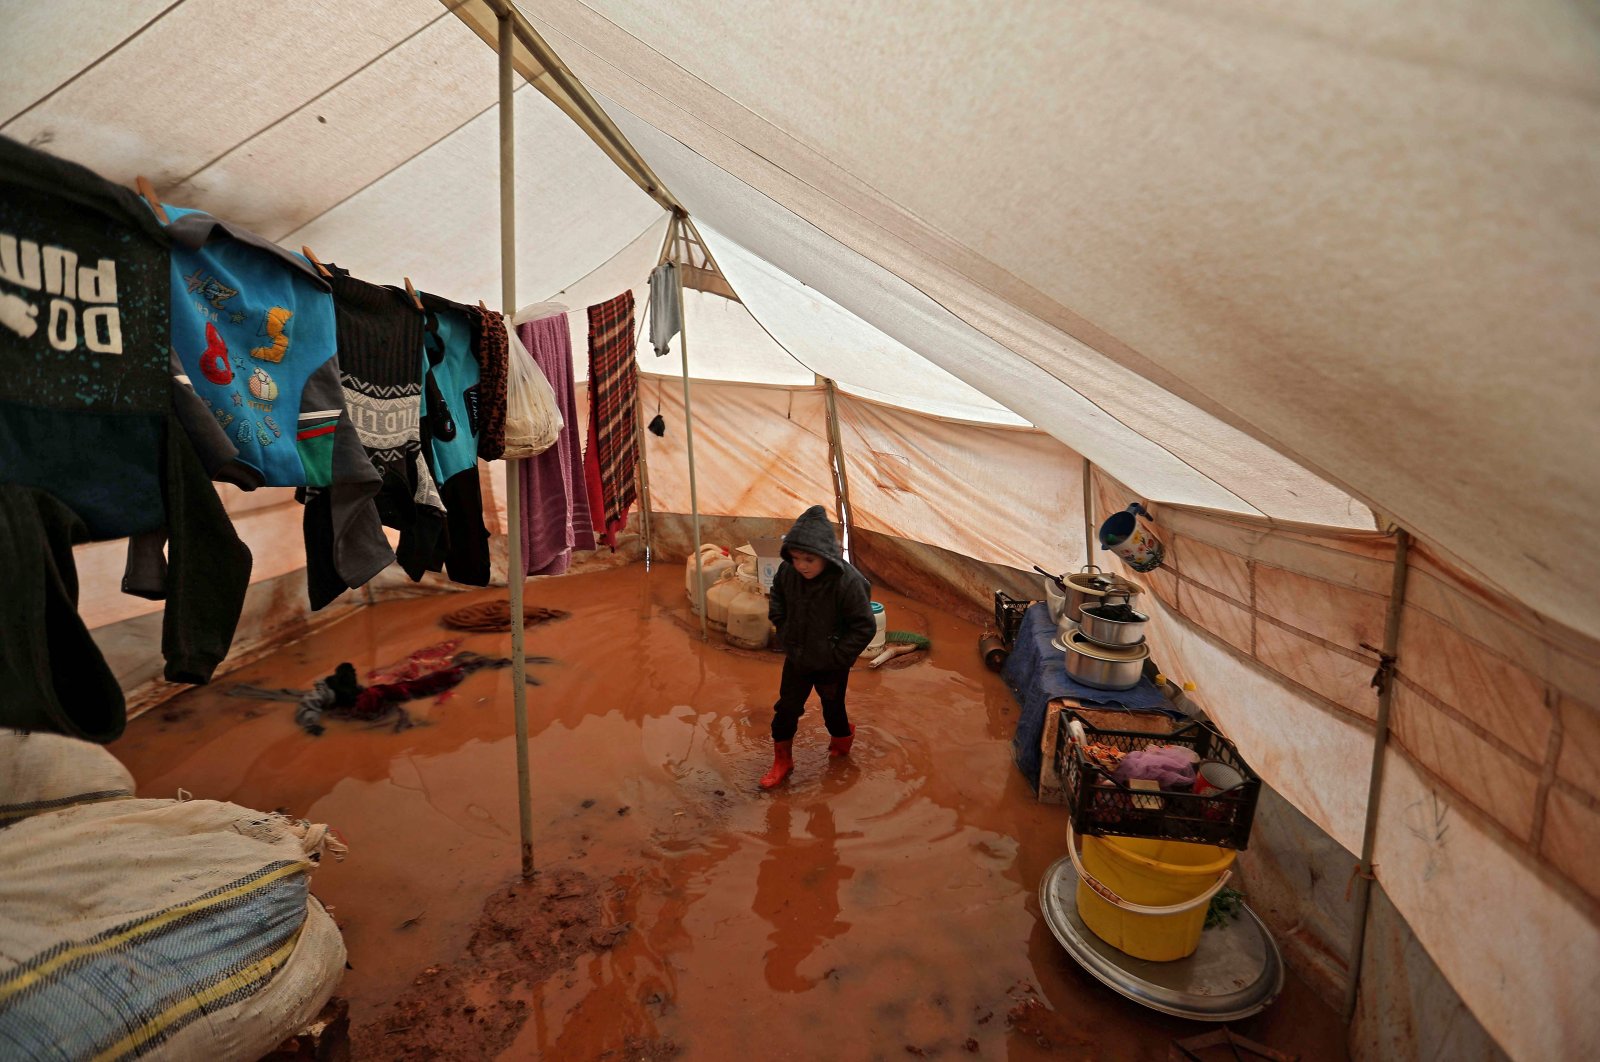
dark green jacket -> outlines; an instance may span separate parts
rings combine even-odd
[[[823,507],[818,504],[801,515],[784,538],[782,553],[784,560],[777,571],[769,597],[769,617],[778,630],[778,639],[792,665],[808,671],[848,668],[874,637],[877,628],[870,605],[870,582],[843,557]],[[801,576],[788,561],[791,547],[818,555],[828,563],[823,573],[810,581]]]

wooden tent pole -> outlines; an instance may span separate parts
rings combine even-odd
[[[533,839],[526,689],[524,586],[526,578],[521,544],[520,459],[507,459],[505,478],[507,502],[508,579],[512,661],[511,678],[515,729],[522,877],[529,880],[534,876]],[[516,305],[516,243],[515,214],[513,76],[514,27],[510,9],[503,0],[496,7],[498,30],[499,139],[502,308],[508,319]]]
[[[837,409],[837,385],[833,379],[824,377],[830,457],[833,467],[833,475],[836,498],[836,505],[840,523],[845,555],[849,560],[852,537],[852,522],[846,469]]]
[[[693,437],[687,330],[687,307],[683,305],[683,277],[681,268],[675,271],[680,306],[684,308],[681,324],[680,340],[685,408],[685,427],[691,507],[691,515],[696,573],[697,601],[699,611],[702,640],[708,640],[707,612],[701,553],[701,533],[698,506],[696,472]],[[675,261],[680,257],[676,253],[677,241],[683,234],[684,215],[680,210],[675,212],[669,238],[673,241]]]
[[[1346,1026],[1353,1017],[1358,1000],[1372,885],[1375,879],[1374,853],[1380,806],[1398,649],[1409,567],[1409,534],[1403,528],[1397,532],[1392,584],[1378,674],[1375,680],[1378,690],[1378,704],[1362,848],[1354,879],[1356,908],[1350,949],[1349,974],[1344,1011]]]

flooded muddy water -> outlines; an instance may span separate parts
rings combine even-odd
[[[306,687],[347,660],[363,673],[450,637],[487,656],[509,654],[509,634],[452,634],[437,623],[444,612],[501,595],[486,591],[381,604],[135,720],[113,750],[134,772],[141,796],[193,795],[288,812],[337,827],[351,848],[344,863],[325,862],[312,884],[344,930],[351,965],[338,992],[350,999],[358,1057],[651,1058],[863,1058],[952,1057],[1166,1059],[1169,1041],[1208,1030],[1125,1002],[1084,974],[1058,946],[1037,912],[1039,878],[1064,851],[1065,809],[1039,804],[1010,761],[1017,706],[1001,680],[981,667],[974,626],[884,592],[890,627],[928,633],[935,648],[909,667],[852,673],[848,701],[858,738],[848,759],[831,761],[815,701],[801,724],[792,779],[770,795],[755,786],[771,759],[768,729],[782,658],[703,645],[687,622],[681,565],[635,566],[529,583],[528,602],[571,611],[571,618],[529,629],[526,652],[553,660],[530,666],[529,711],[537,881],[519,885],[518,803],[509,670],[479,670],[441,700],[413,702],[408,730],[331,719],[319,738],[295,726],[293,705],[225,696],[228,686]],[[1280,1002],[1236,1031],[1307,1059],[1344,1058],[1341,1023],[1294,980]]]

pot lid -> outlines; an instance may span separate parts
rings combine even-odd
[[[1150,656],[1149,644],[1142,642],[1128,646],[1110,647],[1098,644],[1084,637],[1081,632],[1073,631],[1067,643],[1072,650],[1091,658],[1112,662],[1133,661],[1142,661]]]
[[[1150,618],[1146,615],[1130,608],[1132,619],[1115,619],[1102,614],[1101,610],[1107,608],[1123,608],[1121,604],[1108,606],[1104,602],[1080,606],[1080,612],[1102,623],[1121,625],[1137,625],[1147,623]]]
[[[1188,958],[1171,962],[1150,962],[1133,958],[1099,939],[1083,922],[1077,911],[1077,875],[1069,858],[1063,857],[1044,874],[1039,892],[1041,914],[1061,946],[1094,977],[1121,995],[1159,1012],[1193,1020],[1218,1022],[1237,1021],[1260,1012],[1275,1000],[1284,987],[1285,969],[1276,943],[1254,912],[1242,903],[1239,915],[1224,926],[1203,930],[1198,949]]]
[[[1101,575],[1080,572],[1068,574],[1064,578],[1071,588],[1088,596],[1099,597],[1110,595],[1122,595],[1133,596],[1143,592],[1143,588],[1133,582],[1114,575]],[[1109,584],[1107,589],[1099,589],[1088,584],[1097,580]]]

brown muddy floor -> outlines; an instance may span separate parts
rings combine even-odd
[[[529,702],[537,880],[521,886],[510,671],[476,672],[443,702],[412,705],[418,725],[402,731],[337,721],[315,739],[294,726],[292,705],[225,697],[233,682],[304,688],[346,659],[363,672],[450,636],[437,617],[494,591],[382,604],[134,721],[113,750],[133,771],[143,797],[192,793],[334,824],[352,849],[344,863],[325,862],[313,884],[344,930],[351,966],[344,979],[359,1058],[879,1058],[932,1057],[1166,1059],[1169,1042],[1210,1028],[1152,1013],[1107,991],[1067,958],[1039,917],[1035,894],[1041,875],[1063,852],[1064,809],[1039,805],[1009,759],[1017,708],[1009,691],[977,659],[977,627],[884,592],[891,627],[928,632],[936,644],[929,657],[902,670],[854,673],[848,699],[859,736],[849,760],[829,762],[815,704],[802,722],[792,780],[770,796],[754,785],[770,759],[769,719],[781,658],[704,646],[687,630],[681,566],[633,567],[529,583],[529,602],[573,611],[571,619],[530,629],[527,652],[556,660],[533,666]],[[1276,1006],[1235,1031],[1307,1059],[1344,1058],[1338,1019],[1294,980]],[[504,656],[510,635],[467,635],[462,648]]]

